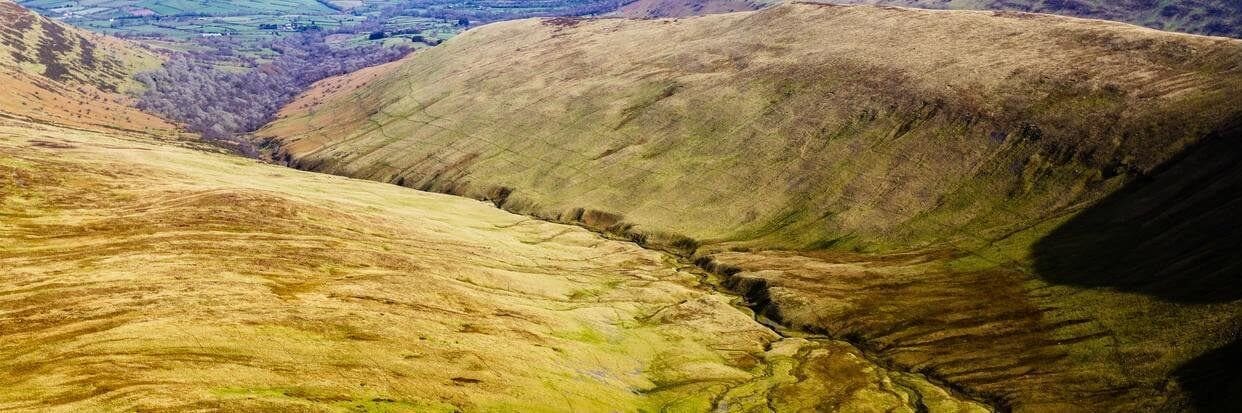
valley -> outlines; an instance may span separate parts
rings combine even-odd
[[[913,412],[925,405],[955,411],[982,411],[983,406],[958,399],[917,376],[876,367],[846,343],[782,338],[730,304],[731,297],[700,287],[696,269],[660,253],[603,238],[577,227],[542,222],[500,211],[485,203],[375,183],[297,171],[210,151],[191,141],[162,141],[142,134],[105,134],[5,120],[0,126],[0,213],[3,217],[0,294],[0,410],[234,410],[361,409],[379,411],[542,410],[707,410],[713,406],[796,406],[822,403]]]
[[[1141,19],[1118,11],[1158,5],[1105,1],[1021,6],[1017,1],[903,5],[976,10],[928,10],[885,6],[713,1],[555,2],[384,1],[276,2],[25,2],[59,21],[0,0],[0,411],[344,411],[925,412],[1233,411],[1241,406],[1242,260],[1242,163],[1242,40],[1165,32],[1123,23],[1020,12],[1051,11],[1204,33],[1213,21]],[[1191,15],[1228,19],[1211,1],[1181,3]],[[312,30],[298,22],[337,19]]]
[[[1229,209],[1237,205],[1239,171],[1235,166],[1242,91],[1242,42],[1180,35],[1112,23],[1043,16],[795,4],[748,12],[671,20],[530,20],[489,25],[460,35],[440,47],[354,75],[324,81],[284,109],[258,136],[274,160],[296,167],[485,200],[510,211],[576,225],[706,263],[780,322],[801,330],[847,339],[901,368],[928,374],[1007,411],[1180,410],[1220,391],[1190,391],[1191,381],[1171,379],[1182,365],[1218,347],[1228,347],[1239,326],[1238,226]],[[1142,226],[1132,239],[1118,234]]]

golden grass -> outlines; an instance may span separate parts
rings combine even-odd
[[[22,73],[0,73],[0,116],[37,121],[41,123],[57,124],[100,131],[119,130],[172,133],[176,127],[161,119],[130,107],[132,98],[88,87],[62,84],[50,81],[39,76]]]
[[[1238,117],[1242,101],[1242,41],[1167,33],[1123,24],[1051,16],[793,4],[756,11],[671,20],[520,21],[486,25],[410,58],[385,77],[348,80],[354,90],[336,89],[332,98],[319,98],[340,79],[326,82],[286,109],[259,135],[277,140],[280,154],[298,167],[481,198],[501,187],[511,189],[507,209],[552,218],[565,216],[576,207],[615,213],[641,230],[680,233],[702,241],[743,241],[761,247],[897,250],[948,242],[968,250],[1091,203]],[[995,260],[1022,260],[1011,251]]]
[[[138,87],[138,82],[131,77],[133,73],[156,68],[162,63],[163,57],[140,46],[120,39],[79,29],[40,15],[21,6],[10,0],[0,0],[0,14],[7,24],[0,31],[0,57],[0,66],[7,71],[14,70],[37,75],[49,73],[81,85],[88,85],[119,92],[131,91]],[[49,65],[59,67],[49,71]]]
[[[6,23],[0,30],[0,115],[47,123],[99,130],[124,130],[169,133],[175,130],[174,126],[156,117],[131,108],[132,98],[126,95],[140,86],[131,76],[136,72],[155,69],[162,61],[162,57],[122,40],[77,29],[34,13],[8,0],[0,0],[0,18]]]
[[[638,0],[625,4],[615,11],[606,14],[610,16],[633,18],[664,18],[685,17],[708,14],[755,10],[766,5],[767,1],[741,0]]]
[[[764,10],[672,20],[528,20],[483,26],[403,61],[384,76],[325,81],[261,132],[279,160],[303,168],[490,200],[506,209],[648,241],[675,232],[703,242],[700,252],[748,270],[742,290],[773,304],[791,325],[855,340],[894,364],[928,373],[1015,410],[1147,410],[1190,408],[1192,395],[1174,377],[1179,366],[1237,337],[1237,302],[1174,300],[1159,291],[1132,292],[1098,274],[1069,272],[1053,282],[1033,269],[1037,242],[1097,202],[1181,159],[1208,139],[1234,140],[1242,113],[1242,41],[1162,32],[1119,23],[1029,14],[787,4]],[[1151,190],[1163,197],[1212,191],[1210,185],[1180,184]],[[815,253],[723,253],[730,249],[831,250],[845,258]],[[1149,260],[1194,263],[1200,256],[1169,254]],[[1193,273],[1161,285],[1199,283]],[[1078,255],[1107,250],[1110,245],[1088,246]],[[1146,212],[1139,199],[1127,214]]]
[[[0,409],[65,411],[198,410],[255,411],[705,411],[716,407],[734,412],[760,407],[848,409],[858,411],[912,411],[924,403],[939,411],[981,410],[916,376],[879,368],[851,346],[832,340],[782,339],[730,304],[731,298],[701,287],[697,272],[662,254],[603,238],[578,227],[548,223],[503,212],[486,203],[377,183],[298,171],[137,135],[106,134],[5,120],[0,125],[0,395]]]
[[[1242,35],[1238,30],[1239,4],[1230,0],[1183,0],[1175,2],[1156,2],[1113,0],[1042,1],[1032,0],[833,0],[819,2],[841,4],[862,4],[940,9],[1003,10],[1017,12],[1028,12],[1047,13],[1126,22],[1164,30],[1235,37]]]

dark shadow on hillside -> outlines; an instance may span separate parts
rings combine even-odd
[[[1146,294],[1171,301],[1191,303],[1227,302],[1242,298],[1242,142],[1242,128],[1232,128],[1230,132],[1211,137],[1188,149],[1147,176],[1132,182],[1100,203],[1090,207],[1033,245],[1034,269],[1036,275],[1052,283],[1090,287],[1103,287]]]
[[[1206,353],[1188,362],[1177,369],[1173,374],[1179,383],[1191,397],[1192,406],[1199,412],[1223,412],[1236,411],[1242,404],[1242,375],[1237,371],[1242,364],[1242,341],[1235,340],[1228,345]]]

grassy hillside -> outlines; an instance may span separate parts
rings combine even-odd
[[[983,411],[984,407],[918,375],[877,365],[848,343],[820,338],[784,338],[753,320],[751,314],[699,283],[700,272],[661,254],[602,238],[577,227],[550,224],[508,214],[483,203],[385,185],[302,172],[208,151],[208,147],[178,138],[172,126],[128,107],[119,92],[131,87],[129,75],[159,59],[115,39],[81,33],[5,2],[0,75],[0,300],[0,411],[94,411],[175,410],[276,411],[650,410],[707,411],[716,406],[757,407],[779,396],[778,407],[870,408],[900,411]]]
[[[1242,111],[1242,42],[1162,33],[1119,24],[1041,16],[996,16],[991,13],[790,5],[763,11],[669,21],[525,21],[487,26],[413,58],[387,75],[368,81],[330,80],[292,104],[260,135],[277,138],[283,155],[302,167],[482,198],[504,198],[505,208],[550,217],[610,220],[615,213],[640,230],[678,232],[699,240],[771,247],[825,247],[888,250],[948,243],[976,252],[1021,230],[1061,218],[1158,166],[1186,147],[1237,118]],[[1023,260],[1022,251],[980,251],[999,260]]]
[[[755,10],[770,4],[770,2],[745,0],[638,0],[627,3],[608,15],[613,16],[631,18],[651,18],[684,17],[708,14]]]
[[[159,56],[117,39],[81,31],[43,17],[7,0],[0,0],[0,17],[5,23],[0,31],[0,113],[79,127],[164,130],[171,129],[171,125],[125,106],[129,99],[123,94],[138,87],[132,76],[135,72],[157,67],[161,60]]]
[[[485,203],[382,184],[292,170],[137,134],[100,133],[0,119],[0,273],[0,409],[52,411],[216,410],[231,411],[657,411],[710,411],[714,405],[740,409],[771,405],[786,411],[809,407],[895,411],[984,411],[982,405],[960,399],[919,376],[883,368],[843,341],[781,337],[730,304],[731,298],[702,287],[695,272],[662,254],[603,238],[578,227],[547,223],[500,211]]]
[[[1045,13],[1128,22],[1158,29],[1219,36],[1242,37],[1242,3],[1234,0],[831,0],[823,2],[842,4],[867,4],[949,9],[1001,10]]]
[[[271,145],[274,158],[304,168],[489,200],[505,209],[591,228],[685,254],[695,253],[771,317],[797,327],[848,339],[900,367],[918,370],[1000,406],[1021,410],[1173,410],[1212,405],[1235,373],[1202,368],[1205,359],[1230,358],[1239,326],[1238,226],[1229,210],[1240,171],[1230,166],[1242,118],[1242,41],[1161,32],[1124,24],[1041,15],[792,4],[751,12],[672,20],[530,20],[484,26],[393,66],[322,83],[282,112],[282,117],[258,134]]]

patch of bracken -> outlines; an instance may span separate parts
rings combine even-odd
[[[541,24],[549,26],[560,27],[572,27],[577,25],[580,23],[580,19],[571,17],[554,17],[556,18],[545,19],[541,21]]]
[[[63,62],[62,58],[72,46],[68,41],[63,28],[57,25],[50,24],[48,25],[43,25],[43,38],[39,45],[38,55],[40,64],[44,66],[44,76],[57,81],[64,81],[71,78],[71,73],[68,67]]]

